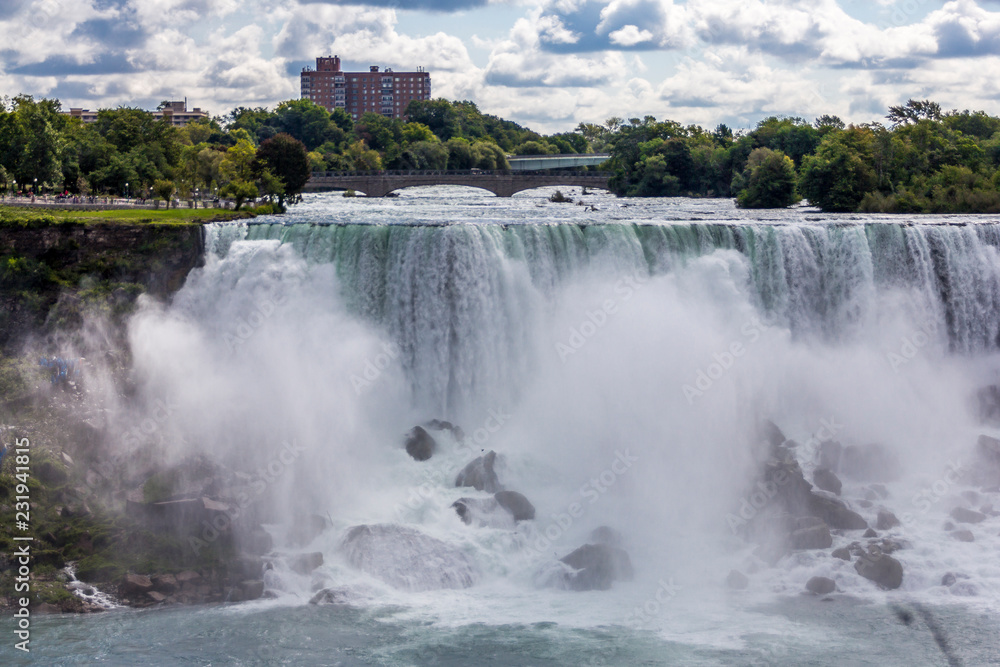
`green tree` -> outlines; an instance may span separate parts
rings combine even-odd
[[[793,161],[783,153],[766,148],[757,148],[749,156],[747,167],[742,176],[744,185],[737,194],[737,205],[742,208],[786,208],[800,200],[796,192],[796,175]]]
[[[826,211],[856,211],[865,194],[875,189],[877,181],[872,165],[872,132],[863,128],[851,128],[843,132],[828,134],[821,143],[816,154],[804,158],[800,181],[801,193],[814,205]]]
[[[927,100],[920,101],[911,99],[905,105],[895,106],[890,106],[889,111],[886,117],[891,122],[893,129],[911,123],[915,123],[923,119],[936,121],[941,119],[942,115],[940,105],[934,102]]]
[[[845,129],[845,125],[843,121],[839,116],[825,114],[820,116],[814,121],[814,125],[821,134],[825,134],[830,131],[842,130]]]
[[[377,171],[383,168],[382,160],[378,152],[369,148],[363,140],[358,140],[349,146],[345,153],[349,160],[352,169],[359,171]]]
[[[153,185],[153,191],[157,197],[166,201],[168,209],[171,204],[172,197],[176,189],[175,185],[171,180],[156,180]]]
[[[439,138],[444,141],[461,135],[461,127],[459,123],[458,113],[449,101],[441,99],[433,100],[415,100],[409,103],[406,112],[409,121],[425,125]]]
[[[467,139],[459,137],[455,137],[444,143],[448,151],[448,169],[455,170],[464,170],[471,169],[475,164],[475,160],[470,143]]]
[[[228,149],[220,162],[219,169],[222,179],[227,182],[236,181],[252,181],[252,167],[258,151],[248,139],[239,139],[236,144]]]
[[[299,99],[286,101],[279,104],[275,110],[273,119],[271,123],[278,133],[286,133],[304,144],[308,150],[312,150],[329,141],[337,143],[343,142],[347,136],[346,132],[332,119],[330,113],[323,107],[310,100]]]
[[[236,210],[238,211],[247,200],[254,200],[259,194],[258,188],[256,184],[252,182],[244,180],[233,180],[226,184],[220,191],[220,195],[234,200]]]
[[[55,100],[42,99],[36,102],[32,96],[20,95],[13,98],[10,110],[0,110],[0,164],[6,168],[18,182],[27,185],[41,184],[62,185],[62,154],[65,144],[64,130],[67,124],[67,118],[60,114],[60,103]]]
[[[281,182],[281,192],[276,193],[279,208],[283,210],[286,198],[297,195],[302,191],[310,177],[309,160],[305,145],[288,134],[281,133],[263,142],[257,151],[253,169],[258,176],[266,171],[270,172]]]
[[[427,170],[448,169],[449,149],[435,137],[433,141],[419,141],[411,144],[404,150],[400,160],[402,168],[409,169]]]
[[[402,126],[401,132],[403,141],[409,143],[413,143],[423,141],[435,141],[437,139],[429,127],[421,123],[415,122],[408,122]]]
[[[538,140],[531,140],[521,144],[514,149],[515,155],[541,155],[554,154],[559,152],[558,148],[551,145],[546,142]]]

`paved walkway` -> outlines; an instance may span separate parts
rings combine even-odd
[[[105,210],[128,209],[165,209],[163,202],[158,203],[148,200],[143,203],[139,200],[113,197],[68,197],[60,199],[49,195],[36,197],[24,196],[0,196],[0,204],[14,206],[20,206],[67,210]],[[187,200],[179,201],[175,200],[171,208],[232,208],[232,203],[220,199],[218,203],[208,200]]]

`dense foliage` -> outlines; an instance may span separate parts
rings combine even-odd
[[[331,113],[309,100],[282,101],[274,110],[241,107],[224,116],[175,128],[136,108],[100,110],[96,124],[85,124],[60,113],[60,102],[21,96],[0,103],[0,191],[41,189],[79,194],[126,194],[161,197],[221,194],[241,203],[263,196],[282,206],[301,191],[310,171],[406,169],[507,169],[507,156],[608,152],[613,157],[601,168],[612,170],[611,188],[618,195],[732,197],[743,207],[785,207],[804,198],[827,211],[938,212],[1000,212],[1000,119],[980,111],[942,111],[935,102],[914,100],[888,109],[887,124],[846,125],[837,116],[822,116],[811,123],[796,117],[769,117],[750,131],[735,132],[723,124],[712,130],[653,118],[609,119],[602,125],[582,123],[573,131],[544,137],[515,123],[482,113],[473,103],[436,100],[411,102],[406,120],[365,113],[356,123],[342,109]]]
[[[800,118],[766,118],[751,132],[736,134],[722,124],[711,133],[698,126],[684,126],[671,121],[658,122],[652,117],[625,122],[613,117],[603,126],[579,126],[578,131],[612,152],[612,187],[616,193],[628,196],[677,196],[736,197],[738,205],[748,207],[785,207],[805,196],[811,204],[830,211],[915,212],[1000,212],[1000,119],[982,112],[959,111],[943,112],[935,102],[911,100],[904,105],[889,108],[888,127],[878,123],[847,126],[836,116],[822,116],[811,124]]]
[[[85,124],[62,113],[59,101],[20,96],[0,102],[0,192],[31,191],[129,195],[161,198],[224,195],[241,204],[263,195],[282,206],[301,191],[311,170],[443,169],[507,169],[506,154],[543,154],[588,152],[590,142],[578,132],[545,137],[509,121],[481,113],[474,103],[437,100],[412,102],[407,121],[368,113],[355,122],[342,109],[331,113],[309,100],[282,101],[274,110],[241,107],[220,118],[200,120],[178,129],[156,119],[151,113],[133,108],[101,109],[96,123]]]

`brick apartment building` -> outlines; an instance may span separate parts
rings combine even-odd
[[[187,100],[168,102],[159,110],[151,112],[154,118],[163,120],[174,126],[181,127],[199,118],[208,118],[209,114],[198,107],[188,111],[187,106]],[[69,112],[62,112],[72,117],[81,119],[83,123],[92,123],[97,121],[98,112],[79,108],[71,108]]]
[[[394,72],[389,67],[380,72],[378,66],[371,66],[368,72],[341,72],[341,62],[339,56],[317,57],[315,70],[309,67],[303,68],[300,79],[302,98],[311,100],[331,112],[338,108],[343,109],[357,121],[365,112],[374,112],[390,118],[404,118],[407,105],[414,100],[429,100],[431,96],[431,81],[429,73],[420,68],[415,72]]]
[[[167,122],[175,126],[183,126],[195,120],[203,118],[208,118],[208,113],[197,107],[191,110],[187,110],[187,98],[182,101],[169,101],[159,110],[153,112],[154,118],[162,119]]]

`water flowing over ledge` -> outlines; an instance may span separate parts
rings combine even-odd
[[[333,262],[347,298],[357,313],[387,329],[401,346],[412,370],[427,364],[439,366],[436,391],[447,395],[449,384],[497,378],[515,372],[526,349],[523,320],[532,320],[562,285],[582,274],[605,276],[612,283],[623,276],[660,276],[687,265],[694,259],[722,251],[739,252],[746,271],[745,286],[753,303],[768,320],[787,326],[796,337],[816,337],[829,341],[850,340],[876,324],[889,308],[904,309],[910,318],[956,353],[974,353],[997,349],[1000,331],[1000,222],[952,225],[877,222],[825,224],[708,224],[704,223],[503,225],[465,223],[449,225],[295,224],[212,225],[206,229],[208,251],[223,255],[234,239],[275,240],[291,245],[311,263]]]

